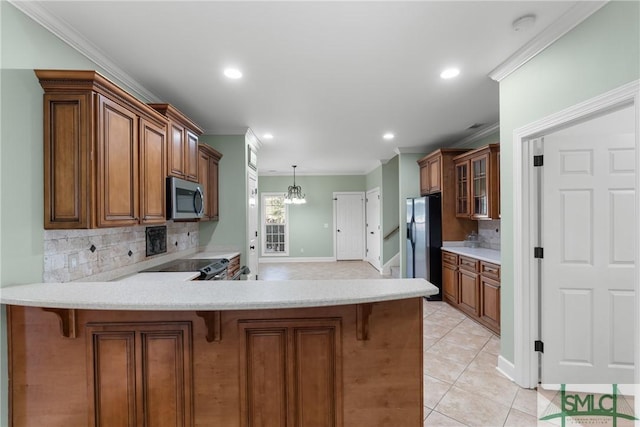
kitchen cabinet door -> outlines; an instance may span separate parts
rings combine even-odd
[[[455,163],[456,203],[456,212],[455,210],[456,217],[469,218],[470,214],[470,206],[469,195],[470,191],[469,184],[469,161],[463,161]]]
[[[441,176],[442,156],[438,156],[431,158],[428,162],[428,185],[429,193],[436,193],[442,191]]]
[[[496,333],[499,333],[500,329],[500,283],[481,275],[480,278],[480,311],[479,316],[483,323]]]
[[[91,323],[87,325],[87,352],[90,365],[88,382],[89,404],[89,426],[94,427],[127,426],[188,427],[193,426],[191,332],[191,322],[169,322],[163,323],[142,322],[138,323]]]
[[[324,319],[302,319],[259,321],[243,321],[239,322],[241,334],[240,371],[241,426],[299,426],[342,427],[342,360],[340,319]]]
[[[97,177],[98,196],[97,200],[98,208],[97,223],[98,227],[137,225],[139,220],[138,177],[138,119],[137,115],[119,104],[99,94],[98,100]]]
[[[479,277],[477,273],[469,271],[460,268],[458,272],[459,290],[459,308],[471,315],[475,317],[479,316]]]
[[[92,204],[88,195],[91,184],[88,174],[90,167],[90,137],[86,131],[92,122],[92,97],[90,93],[78,94],[59,94],[44,94],[44,225],[45,229],[89,228],[91,224]]]
[[[473,158],[470,162],[471,176],[471,182],[472,206],[471,216],[476,219],[489,218],[489,190],[488,169],[489,154],[484,154]]]
[[[184,127],[174,122],[170,122],[170,131],[168,155],[168,169],[169,175],[183,179],[185,179],[185,154]]]
[[[219,162],[223,155],[206,144],[200,144],[198,150],[198,172],[199,182],[202,186],[205,198],[204,203],[204,214],[200,221],[218,220],[219,216],[219,173],[218,175]]]
[[[196,182],[198,181],[198,136],[194,133],[187,129],[185,131],[186,135],[185,156],[185,179]]]
[[[420,165],[420,192],[421,196],[423,196],[429,194],[429,172],[428,165],[425,161],[424,165]]]
[[[443,258],[442,273],[443,293],[443,297],[449,302],[455,305],[459,304],[458,303],[458,269],[456,265],[444,261]]]
[[[142,224],[162,224],[166,222],[166,131],[166,126],[157,125],[146,119],[140,119],[140,212]]]

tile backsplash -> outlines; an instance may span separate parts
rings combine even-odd
[[[44,282],[65,282],[78,280],[127,267],[131,267],[148,260],[197,248],[199,244],[199,224],[195,222],[181,222],[175,223],[170,220],[167,224],[167,254],[146,258],[146,243],[145,226],[124,227],[100,229],[80,230],[44,230]]]
[[[501,226],[500,220],[484,220],[482,221],[478,221],[478,233],[480,237],[480,246],[491,249],[500,250],[501,238],[500,232]]]

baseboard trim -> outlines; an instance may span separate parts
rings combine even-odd
[[[337,258],[333,257],[261,257],[259,259],[259,263],[288,263],[311,262],[335,262]]]
[[[386,263],[384,265],[381,271],[383,275],[391,275],[391,267],[396,266],[400,267],[400,253],[398,252]]]
[[[496,368],[498,371],[510,380],[515,382],[514,378],[515,376],[515,365],[500,355],[498,358],[498,364]]]

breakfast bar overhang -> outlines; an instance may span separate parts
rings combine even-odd
[[[423,297],[438,292],[433,285],[422,279],[393,279],[385,280],[222,281],[208,282],[157,281],[43,283],[2,288],[0,303],[8,305],[10,420],[13,426],[228,426],[420,426],[423,422]]]

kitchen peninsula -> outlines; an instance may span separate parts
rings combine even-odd
[[[388,280],[216,281],[147,281],[43,283],[3,288],[0,301],[8,307],[10,398],[10,417],[13,427],[40,426],[252,426],[421,426],[423,421],[422,297],[437,293],[437,288],[422,279],[392,279]]]

